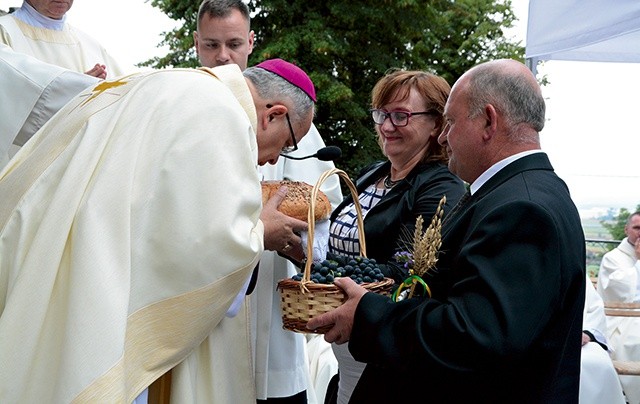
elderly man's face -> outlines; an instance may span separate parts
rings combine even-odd
[[[227,64],[237,64],[242,70],[246,69],[249,55],[252,52],[254,40],[254,33],[249,28],[249,21],[238,10],[233,9],[228,17],[220,18],[211,18],[209,15],[205,14],[200,22],[198,31],[194,33],[194,38],[195,46],[201,65],[207,67],[214,67]]]
[[[480,163],[481,159],[483,122],[481,117],[469,118],[468,99],[465,80],[461,80],[453,87],[445,107],[445,128],[438,138],[438,142],[446,147],[449,158],[449,170],[470,184],[484,171]]]
[[[61,19],[71,7],[73,3],[73,0],[27,0],[27,2],[41,14],[47,17],[54,19]]]

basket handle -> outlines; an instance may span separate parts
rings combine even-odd
[[[335,168],[323,172],[312,189],[310,199],[308,215],[308,229],[307,252],[307,258],[304,271],[302,284],[310,281],[310,271],[313,260],[313,236],[315,228],[315,206],[318,192],[320,187],[325,180],[333,174],[337,174],[344,182],[348,187],[351,193],[356,212],[357,218],[358,236],[360,247],[360,255],[366,258],[366,245],[364,231],[363,215],[358,196],[358,192],[355,186],[345,171]]]

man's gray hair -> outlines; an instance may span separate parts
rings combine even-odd
[[[470,118],[480,115],[487,104],[491,104],[504,115],[508,123],[512,128],[519,124],[529,124],[537,133],[543,129],[545,122],[545,102],[539,89],[532,86],[532,81],[520,74],[502,71],[499,66],[491,65],[480,65],[475,68],[469,78],[468,94]],[[516,141],[527,141],[531,139],[512,139]]]
[[[294,110],[290,111],[290,116],[298,122],[306,119],[310,111],[314,110],[314,102],[305,92],[278,75],[259,67],[250,67],[243,71],[243,75],[251,81],[259,95],[264,99],[271,100],[290,100],[292,105],[295,105]]]
[[[246,20],[250,22],[250,11],[246,3],[241,0],[203,0],[199,8],[197,22],[197,30],[199,30],[200,21],[201,21],[205,14],[210,16],[212,18],[223,18],[229,16],[234,9],[240,12]]]

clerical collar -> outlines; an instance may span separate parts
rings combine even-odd
[[[66,14],[60,20],[52,19],[41,14],[34,8],[25,1],[24,1],[21,7],[12,13],[14,17],[32,26],[42,28],[60,31],[63,31],[66,20]]]

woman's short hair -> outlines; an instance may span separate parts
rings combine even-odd
[[[401,101],[408,98],[412,89],[420,95],[424,102],[424,111],[433,111],[436,124],[436,130],[439,134],[444,126],[444,108],[450,92],[451,88],[447,81],[441,77],[425,71],[411,71],[391,69],[375,85],[371,94],[371,108],[379,108],[393,101]],[[424,162],[434,161],[447,162],[448,158],[445,148],[438,143],[436,139],[430,142],[422,160]]]

